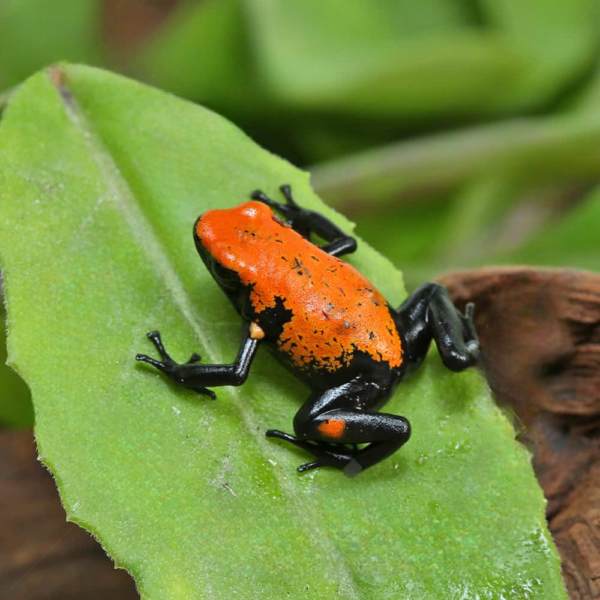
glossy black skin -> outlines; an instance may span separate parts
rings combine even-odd
[[[411,432],[409,422],[401,416],[376,412],[389,398],[400,381],[420,366],[434,340],[446,368],[458,372],[476,364],[479,351],[479,344],[473,321],[473,304],[468,305],[464,316],[452,304],[445,288],[435,283],[426,283],[419,288],[397,309],[390,309],[402,342],[403,360],[401,368],[394,368],[363,353],[356,353],[349,365],[334,372],[311,370],[308,376],[295,372],[314,390],[293,419],[295,436],[276,430],[267,430],[266,436],[282,439],[311,453],[316,459],[299,467],[300,472],[323,466],[337,467],[352,476],[388,457],[408,441]],[[152,365],[183,386],[215,399],[215,393],[208,388],[222,386],[239,386],[245,382],[259,346],[263,343],[282,359],[273,340],[290,317],[283,305],[272,311],[269,320],[262,314],[261,328],[271,330],[264,340],[252,339],[250,325],[256,319],[249,301],[249,290],[244,287],[235,273],[219,265],[196,238],[196,245],[205,264],[244,321],[242,341],[236,361],[225,365],[210,365],[198,364],[200,357],[195,353],[185,365],[174,362],[163,347],[159,333],[155,331],[147,334],[161,357],[159,361],[145,355],[137,355],[135,359]],[[301,208],[293,200],[289,186],[281,186],[286,204],[276,203],[258,190],[250,196],[265,203],[282,214],[293,229],[308,239],[314,233],[327,242],[319,248],[336,257],[356,250],[356,241],[319,213]],[[319,426],[332,420],[344,422],[343,435],[334,442],[320,430]]]

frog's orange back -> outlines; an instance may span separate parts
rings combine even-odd
[[[367,279],[349,264],[324,252],[282,222],[269,207],[259,202],[247,202],[235,208],[207,211],[196,223],[196,236],[215,260],[238,275],[242,283],[250,289],[250,299],[259,324],[262,311],[275,307],[279,298],[292,315],[275,344],[297,367],[333,371],[348,365],[357,351],[367,354],[375,361],[388,363],[391,368],[398,368],[403,363],[401,342],[386,301]]]

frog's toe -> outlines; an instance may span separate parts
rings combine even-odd
[[[332,467],[342,469],[346,472],[346,469],[351,463],[356,462],[351,456],[327,451],[321,453],[315,461],[308,463],[306,463],[297,468],[298,473],[302,473],[316,468],[325,467]],[[362,466],[358,468],[362,471]]]
[[[154,367],[164,373],[169,374],[173,372],[174,363],[170,360],[159,361],[153,358],[143,354],[136,354],[135,360],[139,362],[144,362]]]
[[[201,355],[200,355],[197,353],[193,353],[190,357],[186,364],[194,364],[199,362],[202,360]]]
[[[205,387],[201,386],[194,386],[196,387],[192,387],[188,388],[191,389],[196,392],[202,395],[208,396],[212,401],[216,400],[217,396],[215,392]]]
[[[297,470],[300,473],[302,473],[319,467],[322,466],[319,461],[312,461],[314,462],[306,463],[298,467]]]

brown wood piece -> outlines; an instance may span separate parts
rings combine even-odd
[[[93,537],[75,524],[67,522],[53,479],[37,460],[34,440],[31,432],[18,432],[0,431],[0,484],[2,491],[0,495],[0,598],[8,600],[78,600],[83,598],[93,600],[128,600],[138,598],[133,580],[125,570],[115,570],[114,565]]]
[[[564,578],[572,600],[600,599],[600,275],[583,271],[518,268],[510,267],[454,272],[437,279],[447,287],[453,300],[461,310],[469,300],[476,304],[475,321],[482,345],[482,366],[499,402],[513,407],[522,437],[533,450],[533,464],[548,501],[547,513],[550,528],[562,558]]]

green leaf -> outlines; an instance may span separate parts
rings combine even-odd
[[[23,381],[6,363],[7,355],[5,317],[3,298],[0,292],[0,425],[12,429],[29,428],[33,427],[33,409],[28,388]]]
[[[596,4],[593,0],[555,0],[551,3],[544,0],[530,0],[526,3],[519,0],[481,0],[482,10],[490,22],[490,27],[510,43],[515,52],[519,53],[527,67],[516,85],[500,89],[492,106],[498,109],[530,109],[537,106],[550,104],[570,86],[578,84],[596,60],[597,45]]]
[[[590,0],[559,0],[551,4],[542,0],[526,3],[516,0],[482,1],[477,8],[445,0],[424,0],[418,3],[363,2],[359,0],[346,0],[343,11],[335,4],[309,0],[291,5],[283,0],[224,0],[220,2],[182,3],[162,30],[141,50],[134,62],[149,79],[179,94],[224,108],[233,114],[269,111],[270,102],[296,108],[393,117],[405,116],[450,114],[467,118],[548,105],[586,74],[595,57],[594,3]]]
[[[583,269],[600,271],[600,189],[596,188],[591,194],[571,211],[558,220],[548,224],[526,241],[517,249],[500,257],[504,261],[508,262]]]
[[[413,438],[399,454],[352,480],[331,469],[299,476],[294,469],[306,456],[263,437],[268,427],[290,430],[294,412],[309,392],[263,351],[243,388],[221,388],[214,403],[177,388],[132,360],[136,352],[152,350],[143,333],[158,327],[176,358],[198,350],[207,362],[231,361],[239,344],[239,320],[196,255],[190,229],[197,215],[206,209],[237,205],[256,187],[276,195],[279,183],[291,183],[301,204],[321,210],[349,231],[352,225],[322,204],[310,189],[307,175],[261,149],[225,120],[201,108],[111,74],[84,67],[64,67],[64,73],[38,74],[17,91],[0,126],[0,257],[4,270],[9,314],[11,359],[32,388],[41,458],[55,474],[69,518],[91,530],[117,563],[133,573],[144,598],[238,597],[448,598],[473,597],[565,598],[557,554],[545,526],[543,497],[534,477],[527,451],[514,441],[514,429],[493,402],[479,373],[452,374],[444,369],[434,352],[417,375],[401,385],[389,408],[413,421]],[[400,274],[364,243],[352,260],[395,305],[404,297]]]
[[[17,84],[39,69],[55,61],[64,60],[87,62],[95,62],[99,59],[100,5],[99,0],[0,0],[0,90]]]
[[[270,92],[286,104],[307,109],[323,109],[354,114],[387,116],[456,114],[471,117],[474,111],[482,112],[496,98],[499,86],[507,86],[520,77],[525,65],[508,43],[496,36],[488,36],[465,24],[466,16],[451,8],[452,3],[429,1],[402,9],[395,3],[366,3],[356,0],[346,1],[342,12],[336,4],[310,0],[292,4],[275,0],[248,0],[248,10],[260,71]]]
[[[408,194],[421,190],[455,190],[481,178],[503,176],[529,185],[542,184],[552,181],[567,181],[597,178],[600,171],[600,121],[596,112],[582,110],[541,117],[519,118],[447,133],[439,133],[372,149],[315,166],[312,171],[316,189],[335,205],[340,205],[347,201],[366,200],[373,202],[388,199],[393,195]]]
[[[265,106],[253,72],[247,32],[245,27],[241,0],[220,0],[200,3],[185,2],[180,5],[161,29],[137,54],[133,61],[136,67],[151,81],[179,95],[201,102],[229,108],[236,113],[256,112]]]

